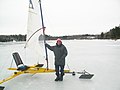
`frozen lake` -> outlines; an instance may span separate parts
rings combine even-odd
[[[5,86],[5,89],[3,90],[75,90],[120,90],[120,40],[115,41],[113,40],[64,40],[63,43],[67,48],[68,50],[68,55],[66,59],[66,67],[68,70],[68,65],[72,72],[73,71],[81,71],[85,69],[87,71],[91,73],[94,73],[95,76],[90,80],[85,80],[79,79],[79,77],[80,75],[73,76],[68,74],[65,75],[64,80],[63,82],[56,82],[54,81],[55,77],[54,73],[44,74],[37,74],[33,75],[29,74],[21,75],[7,82],[0,85],[1,86]],[[12,73],[12,71],[8,71],[7,68],[9,68],[13,59],[12,57],[12,53],[16,51],[19,52],[24,62],[27,62],[25,58],[25,55],[26,53],[23,47],[24,47],[24,42],[10,42],[8,43],[0,43],[0,80],[5,78],[11,75]],[[49,56],[49,63],[51,68],[54,68],[54,57],[52,52],[50,51],[48,52]],[[55,43],[55,41],[47,41],[50,45],[54,45]],[[14,65],[12,66],[15,66],[15,63],[13,62]],[[32,62],[30,59],[29,62]],[[37,63],[36,61],[34,64]]]

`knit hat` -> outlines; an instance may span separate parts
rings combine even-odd
[[[59,37],[57,40],[57,43],[60,42],[62,43],[62,41]]]

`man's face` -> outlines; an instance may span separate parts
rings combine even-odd
[[[61,41],[57,41],[57,44],[60,45],[63,43]]]

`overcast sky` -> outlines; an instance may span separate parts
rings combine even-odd
[[[108,31],[116,26],[118,26],[120,23],[120,0],[42,0],[43,11],[44,17],[44,21],[46,28],[46,34],[57,36],[55,35],[65,35],[84,34],[101,34],[99,33]],[[28,4],[29,0],[0,0],[0,34],[26,34],[27,24],[27,20]]]

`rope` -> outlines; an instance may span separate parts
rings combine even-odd
[[[71,70],[68,64],[67,65],[68,68],[71,72]]]
[[[11,68],[13,63],[13,58],[10,65],[10,69]]]

